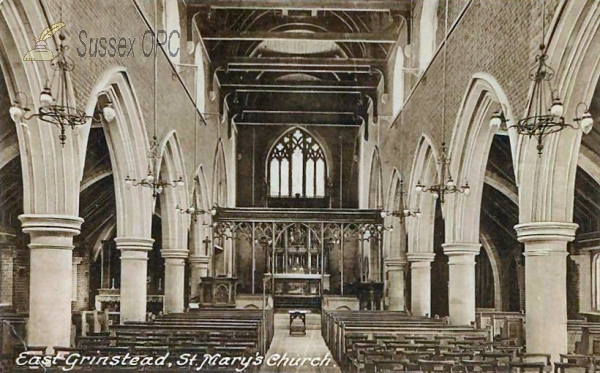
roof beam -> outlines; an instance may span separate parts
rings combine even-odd
[[[240,113],[235,115],[234,120],[237,125],[307,125],[330,126],[347,126],[360,125],[360,121],[357,118],[355,113],[351,112],[328,112],[306,111],[287,111],[265,110],[244,110]]]
[[[374,43],[393,44],[398,40],[396,35],[381,33],[339,33],[319,32],[315,33],[295,32],[267,32],[263,31],[241,32],[223,31],[214,35],[202,35],[203,39],[207,41],[262,41],[266,40],[289,41],[308,41],[317,42],[328,41],[344,43]]]
[[[222,88],[242,89],[284,89],[295,90],[299,89],[306,90],[336,90],[347,91],[370,90],[376,90],[378,84],[366,82],[340,81],[264,81],[256,80],[252,82],[248,81],[234,81],[231,79],[220,79],[220,84]]]
[[[253,0],[188,0],[189,5],[194,6],[198,5],[203,6],[209,6],[213,8],[234,9],[291,9],[306,10],[310,9],[346,11],[368,11],[409,10],[411,2],[408,0],[343,0],[345,1],[333,0]]]
[[[246,71],[250,69],[262,71],[279,71],[283,69],[296,71],[301,70],[321,70],[327,72],[362,73],[372,73],[374,69],[382,69],[386,67],[388,61],[384,59],[354,58],[335,59],[331,58],[283,57],[230,57],[214,63],[218,66],[223,66],[229,69],[241,70]]]

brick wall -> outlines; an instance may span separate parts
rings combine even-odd
[[[142,39],[148,27],[133,3],[114,0],[100,1],[84,0],[75,2],[65,2],[61,17],[60,2],[53,2],[48,4],[51,21],[61,19],[68,25],[64,29],[71,47],[70,56],[77,65],[72,77],[79,105],[84,106],[94,85],[103,73],[116,66],[125,67],[141,107],[148,134],[151,136],[154,130],[154,87],[156,82],[158,100],[157,125],[157,133],[160,139],[168,132],[175,129],[182,147],[188,179],[197,166],[194,162],[194,126],[190,125],[195,120],[194,105],[188,96],[184,87],[173,73],[169,60],[162,52],[158,52],[157,74],[158,80],[154,80],[154,60],[152,56],[146,58],[142,52]],[[77,48],[83,52],[84,48],[78,37],[80,30],[86,30],[87,40],[83,35],[87,48],[87,55],[90,51],[90,38],[95,39],[104,36],[126,37],[137,38],[134,47],[135,57],[100,57],[78,56]],[[215,148],[218,138],[226,133],[224,126],[219,121],[217,116],[207,117],[208,126],[200,125],[198,129],[198,164],[203,164],[207,176],[211,179]],[[150,25],[154,25],[155,3],[159,3],[159,28],[163,28],[162,1],[145,0],[138,2]],[[180,54],[180,63],[194,64],[194,54],[188,53],[186,46],[187,40],[192,40],[192,36],[187,34],[186,26],[181,29],[182,36]],[[195,98],[196,86],[194,68],[180,68],[180,75],[192,97]],[[206,97],[206,112],[217,112],[218,97],[213,101]],[[229,158],[228,163],[232,161],[231,143],[225,140],[226,153]],[[186,8],[180,5],[180,18],[186,23]],[[205,77],[211,77],[209,67],[206,63]],[[145,51],[149,50],[149,36],[147,36]]]

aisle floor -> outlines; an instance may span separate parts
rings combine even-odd
[[[264,360],[272,359],[273,361],[282,362],[278,367],[275,363],[270,365],[263,363],[260,373],[273,373],[277,372],[290,373],[342,373],[334,360],[321,334],[321,330],[315,327],[316,322],[309,323],[310,328],[305,336],[290,336],[288,324],[289,322],[288,314],[283,314],[279,313],[275,315],[275,334],[270,348]],[[318,363],[322,365],[312,366],[310,359],[314,358],[320,358],[312,361],[315,365]],[[289,364],[284,366],[285,357],[288,359]],[[317,315],[312,315],[312,319]]]

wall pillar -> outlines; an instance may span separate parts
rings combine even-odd
[[[449,307],[450,320],[452,325],[470,325],[475,322],[475,256],[479,254],[481,246],[479,243],[451,243],[443,245],[444,252],[449,258],[449,283],[448,287]]]
[[[147,292],[147,270],[148,252],[152,250],[154,240],[150,238],[132,237],[117,237],[115,240],[117,248],[121,253],[121,278],[120,301],[120,322],[123,323],[127,321],[146,321]]]
[[[49,353],[53,353],[53,346],[70,346],[71,338],[71,320],[72,270],[73,236],[78,235],[83,219],[75,216],[36,214],[25,214],[18,216],[22,223],[23,232],[30,234],[30,300],[27,339],[28,345],[37,346],[46,346]]]
[[[411,285],[411,313],[416,316],[431,316],[431,263],[435,257],[435,253],[407,253],[407,258],[410,263]]]
[[[389,311],[403,311],[406,309],[405,290],[405,276],[407,261],[402,258],[390,258],[385,260],[385,264],[387,275],[387,285],[389,301]]]
[[[558,361],[561,354],[567,354],[567,313],[566,290],[566,270],[567,242],[574,240],[577,224],[560,222],[535,222],[515,225],[518,241],[525,243],[526,311],[526,344],[528,353],[544,353],[551,354],[553,361]]]
[[[165,289],[164,291],[165,313],[182,313],[184,309],[185,268],[185,260],[188,256],[188,250],[179,250],[163,249],[161,254],[165,261]]]
[[[208,256],[194,256],[189,259],[191,268],[191,281],[190,279],[191,292],[190,293],[192,298],[200,295],[198,288],[202,277],[207,277],[209,273],[210,257]]]

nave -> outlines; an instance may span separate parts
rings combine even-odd
[[[10,372],[23,351],[37,370],[42,357],[88,356],[78,369],[128,355],[131,370],[149,370],[140,362],[191,354],[219,354],[240,364],[258,354],[331,354],[340,372],[395,370],[577,370],[592,366],[600,352],[600,135],[600,2],[596,0],[286,0],[0,0],[0,362]],[[307,336],[288,335],[289,310],[294,315],[292,330],[309,310]],[[45,370],[67,361],[59,358]],[[268,369],[263,361],[255,370]]]

